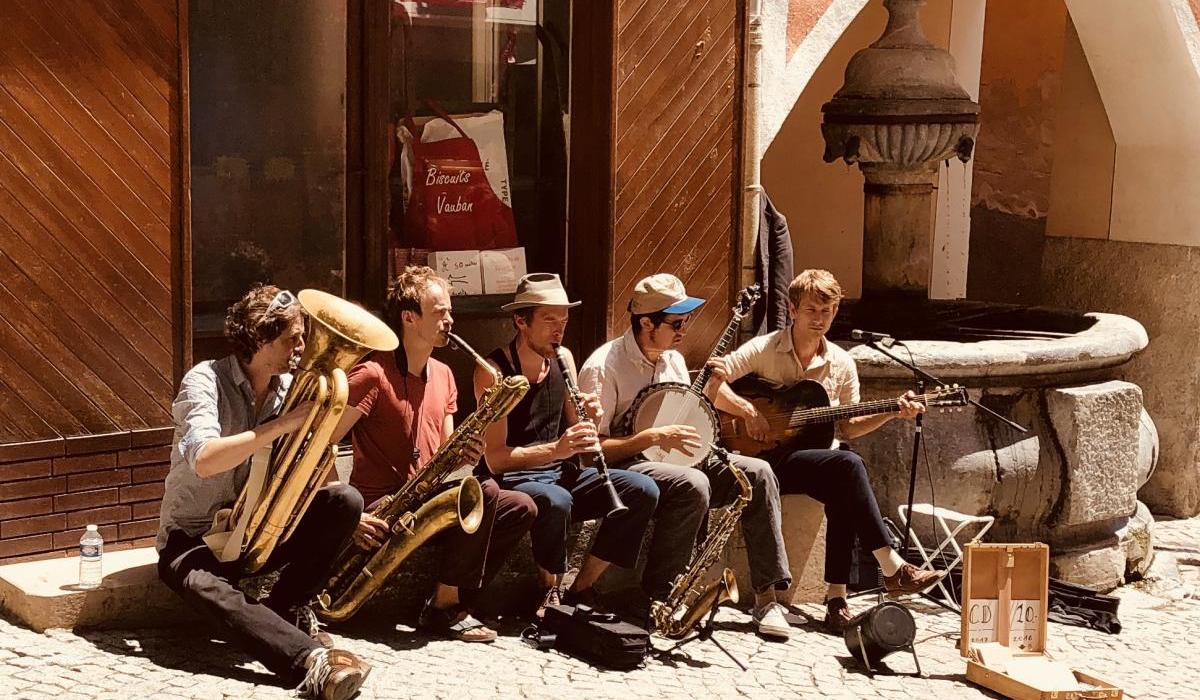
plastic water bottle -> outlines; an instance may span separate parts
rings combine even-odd
[[[103,539],[96,525],[89,524],[80,540],[80,554],[79,587],[86,589],[93,589],[101,586],[102,570]]]

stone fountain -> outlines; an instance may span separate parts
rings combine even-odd
[[[850,59],[844,85],[824,107],[825,160],[857,164],[864,175],[863,301],[846,303],[830,336],[848,341],[850,328],[865,328],[903,338],[916,363],[933,374],[969,387],[971,397],[1031,429],[1022,435],[974,410],[926,418],[926,458],[920,465],[917,500],[969,514],[991,514],[997,518],[991,541],[1045,541],[1052,546],[1052,576],[1107,589],[1150,566],[1152,518],[1135,495],[1149,477],[1157,457],[1157,436],[1136,385],[1120,380],[1120,367],[1149,342],[1140,323],[1123,316],[972,302],[928,300],[938,163],[952,157],[969,160],[978,128],[979,107],[958,84],[951,55],[927,41],[918,16],[924,0],[883,0],[890,17],[882,37]],[[854,445],[870,466],[881,505],[892,516],[907,497],[912,426],[895,420]],[[868,347],[852,348],[862,378],[864,399],[893,395],[913,385],[910,373]]]

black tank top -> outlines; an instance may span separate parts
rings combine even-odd
[[[550,360],[549,371],[541,382],[531,383],[530,389],[507,417],[507,444],[516,448],[556,441],[561,433],[563,412],[566,398],[566,385],[557,362]],[[504,376],[515,376],[521,373],[515,338],[507,348],[497,348],[486,357],[495,362]],[[557,472],[554,468],[511,472],[502,475],[505,482],[522,481],[534,475],[543,475]],[[557,462],[552,466],[561,467],[561,462]]]

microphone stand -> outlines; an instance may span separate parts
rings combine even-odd
[[[912,509],[915,496],[915,483],[923,431],[923,414],[918,414],[915,419],[913,446],[911,457],[908,487],[904,536],[901,548],[901,557],[907,550],[910,542],[912,529]],[[939,386],[946,384],[941,379],[912,363],[901,358],[880,345],[874,339],[868,339],[862,344],[886,356],[896,363],[912,372],[919,394],[924,393],[925,381]],[[967,402],[986,414],[1017,431],[1027,433],[1028,429],[988,408],[977,401],[968,397]],[[903,345],[902,341],[894,341],[894,343]]]

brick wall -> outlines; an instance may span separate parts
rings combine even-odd
[[[79,539],[87,524],[97,524],[109,551],[154,544],[164,479],[169,468],[171,432],[170,428],[133,431],[31,443],[0,445],[0,564],[70,555],[76,552]]]

